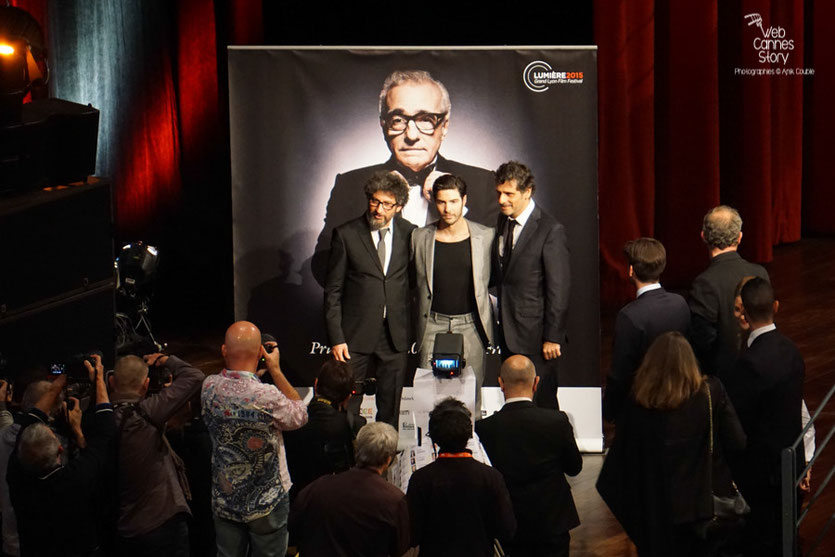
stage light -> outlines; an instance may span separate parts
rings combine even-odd
[[[0,55],[9,56],[9,55],[13,55],[15,52],[15,48],[11,45],[7,43],[0,43]]]
[[[0,6],[0,60],[0,125],[16,124],[20,122],[24,98],[36,81],[45,84],[46,80],[44,73],[48,74],[43,34],[37,21],[29,14],[23,10],[12,6]],[[38,61],[44,65],[45,72],[41,71]]]

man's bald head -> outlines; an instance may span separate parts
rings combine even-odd
[[[112,386],[116,392],[125,393],[142,392],[148,377],[148,366],[142,358],[132,355],[119,358],[116,363],[113,375]]]
[[[246,321],[240,321],[231,325],[226,331],[225,340],[222,350],[227,369],[256,372],[260,356],[261,344],[261,332],[253,323]]]
[[[521,355],[515,355],[508,358],[501,366],[500,375],[502,389],[506,398],[521,396],[531,397],[533,393],[537,380],[535,367],[531,360],[525,356]]]

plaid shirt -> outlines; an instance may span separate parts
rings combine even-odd
[[[212,505],[215,516],[239,522],[249,522],[269,514],[290,487],[281,431],[297,429],[307,422],[307,411],[303,401],[290,400],[274,386],[262,383],[254,373],[244,371],[224,370],[219,374],[210,376],[204,381],[202,395],[203,418],[211,435],[213,444],[212,473]]]

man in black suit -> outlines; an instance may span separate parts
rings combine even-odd
[[[501,351],[503,360],[515,354],[522,354],[531,359],[541,380],[534,400],[539,407],[558,408],[557,393],[557,364],[565,339],[566,314],[569,296],[569,255],[564,227],[536,204],[532,198],[536,186],[531,171],[524,165],[514,160],[500,166],[496,173],[495,183],[501,214],[498,219],[497,234],[493,249],[493,277],[497,277]]]
[[[747,282],[741,292],[745,318],[752,329],[747,341],[748,348],[742,352],[732,371],[720,376],[747,436],[748,442],[743,458],[735,464],[734,477],[751,508],[746,547],[747,554],[761,556],[781,555],[781,451],[796,440],[802,430],[801,413],[805,367],[803,359],[796,345],[777,331],[773,318],[778,306],[771,286],[765,279],[757,277]],[[802,471],[805,462],[802,444],[797,453],[797,471]]]
[[[747,276],[756,276],[768,280],[768,274],[762,266],[745,261],[737,252],[742,236],[742,220],[738,212],[730,206],[720,205],[710,210],[704,217],[701,236],[711,254],[710,266],[694,280],[691,289],[689,302],[692,318],[690,339],[703,373],[714,374],[726,371],[732,367],[738,351],[738,326],[733,314],[735,290],[740,280]]]
[[[516,529],[516,522],[509,493],[501,473],[495,469],[473,459],[471,452],[466,448],[473,431],[471,415],[464,403],[453,398],[448,398],[438,403],[429,415],[428,434],[438,449],[437,460],[416,471],[410,478],[407,493],[411,526],[411,546],[420,546],[420,554],[438,557],[493,557],[493,540],[497,539],[503,544],[513,536]]]
[[[385,79],[379,98],[379,119],[384,139],[392,155],[387,162],[338,174],[327,206],[324,226],[319,236],[312,261],[313,275],[321,284],[324,278],[324,267],[328,258],[327,250],[333,228],[345,222],[364,209],[359,192],[372,174],[379,171],[397,171],[408,181],[410,189],[409,201],[403,209],[402,216],[419,227],[439,219],[431,200],[431,191],[435,178],[443,174],[451,174],[461,177],[468,185],[469,193],[467,219],[492,227],[498,212],[492,193],[493,177],[491,171],[445,159],[438,152],[448,130],[451,108],[449,93],[443,84],[425,71],[394,71]]]
[[[365,420],[344,411],[354,387],[353,373],[347,363],[329,359],[324,362],[314,383],[314,396],[308,405],[308,422],[299,429],[283,432],[288,468],[293,483],[289,493],[291,504],[302,489],[321,476],[346,471],[354,465],[354,440],[360,427],[365,424]]]
[[[629,278],[636,288],[636,299],[620,310],[615,321],[611,371],[607,379],[603,405],[603,417],[609,421],[614,422],[629,394],[633,377],[652,341],[664,332],[677,331],[687,336],[691,317],[689,308],[683,297],[666,291],[660,284],[659,279],[666,266],[666,252],[664,246],[657,239],[645,237],[630,241],[624,246],[624,253],[629,263],[628,270]]]
[[[415,226],[398,216],[408,199],[408,186],[402,177],[393,172],[378,172],[364,185],[368,206],[365,214],[335,229],[333,235],[326,283],[324,305],[327,329],[333,356],[337,361],[350,361],[356,381],[363,381],[371,368],[376,371],[377,387],[376,400],[378,421],[384,421],[397,427],[401,394],[406,372],[410,307],[408,271],[410,236]],[[363,398],[361,392],[349,401],[349,410],[357,416]]]
[[[570,541],[569,530],[580,523],[565,473],[574,477],[582,470],[582,458],[575,442],[572,427],[565,413],[538,408],[531,402],[539,381],[531,361],[524,356],[516,355],[506,360],[502,365],[499,382],[505,397],[505,404],[499,412],[476,423],[475,430],[492,463],[503,475],[510,494],[518,526],[516,535],[506,548],[510,556],[568,556]]]

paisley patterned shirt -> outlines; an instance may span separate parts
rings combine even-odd
[[[210,376],[204,381],[202,393],[202,413],[213,442],[212,473],[212,505],[215,516],[239,522],[249,522],[269,514],[289,489],[290,485],[281,431],[297,429],[307,422],[307,410],[303,401],[290,400],[274,386],[262,383],[254,373],[244,371],[224,370],[219,374]]]

